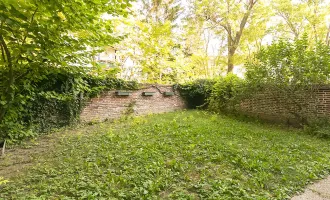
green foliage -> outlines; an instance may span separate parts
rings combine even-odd
[[[2,177],[0,177],[0,185],[2,185],[8,183],[8,180],[6,180]]]
[[[142,33],[139,37],[140,37],[141,41],[139,41],[139,48],[141,52],[139,56],[139,63],[142,69],[142,75],[147,75],[147,81],[153,83],[159,82],[159,83],[167,81],[164,75],[168,74],[166,71],[169,66],[169,62],[171,58],[173,58],[172,52],[175,47],[175,44],[173,40],[171,31],[172,29],[171,22],[167,21],[167,22],[163,24],[143,23],[139,23],[139,27]]]
[[[323,84],[329,83],[330,77],[330,47],[319,42],[316,46],[310,46],[306,34],[304,37],[293,42],[282,40],[267,47],[262,49],[256,56],[254,60],[247,62],[246,66],[247,70],[246,77],[249,87],[256,89],[254,90],[260,89],[269,93],[272,97],[276,99],[276,103],[281,104],[289,114],[296,118],[301,124],[308,124],[308,119],[316,115],[317,109],[318,108],[309,106],[317,101],[315,93]]]
[[[330,138],[330,122],[329,118],[325,117],[321,118],[317,118],[309,121],[309,124],[304,127],[305,131],[310,134],[313,135],[324,138]]]
[[[181,84],[177,85],[178,88],[180,92],[180,94],[185,100],[187,104],[188,108],[208,107],[207,106],[208,102],[207,101],[211,94],[212,88],[215,81],[214,80],[204,79],[200,79],[189,83]]]
[[[152,83],[173,84],[171,83],[183,82],[182,79],[188,77],[185,69],[186,67],[183,63],[183,55],[180,43],[181,42],[179,27],[182,23],[180,18],[183,14],[183,8],[180,0],[172,0],[166,1],[160,0],[139,0],[140,6],[133,7],[131,17],[127,19],[119,19],[122,28],[117,31],[128,36],[116,46],[121,50],[121,56],[125,58],[121,61],[121,65],[124,65],[128,57],[134,64],[126,68],[122,67],[121,77],[124,77],[129,80],[139,80],[145,82]]]
[[[204,22],[203,30],[206,26],[211,28],[216,35],[218,40],[221,38],[221,51],[226,50],[226,55],[227,73],[233,72],[234,65],[240,63],[236,61],[239,57],[238,49],[242,51],[246,50],[241,43],[245,41],[251,43],[251,41],[258,43],[258,39],[262,38],[265,34],[266,22],[269,14],[264,12],[265,8],[262,1],[258,0],[240,1],[234,1],[230,2],[226,0],[205,0],[201,1],[195,1],[194,6],[195,8],[194,15]],[[259,32],[251,32],[257,28]]]
[[[135,81],[126,81],[122,79],[115,78],[112,76],[108,77],[96,76],[85,76],[84,79],[87,83],[89,87],[85,89],[87,89],[86,96],[87,94],[90,99],[90,97],[94,97],[105,91],[113,89],[124,90],[135,90],[139,88],[139,84]]]
[[[231,71],[234,66],[239,69],[241,64],[244,64],[246,59],[252,59],[254,52],[259,51],[263,44],[277,40],[281,38],[292,39],[301,37],[304,33],[308,33],[309,44],[315,44],[321,41],[330,46],[329,10],[330,4],[325,0],[270,0],[229,0],[194,0],[185,2],[185,7],[177,0],[139,0],[140,4],[134,12],[134,16],[129,23],[123,22],[126,28],[127,38],[121,45],[125,50],[122,55],[132,54],[130,56],[134,62],[132,73],[122,73],[128,78],[135,78],[137,73],[145,74],[142,78],[151,82],[155,82],[188,81],[198,78],[212,78],[224,72],[226,67]]]
[[[124,117],[128,118],[132,116],[134,113],[134,108],[136,105],[136,101],[131,101],[128,105],[126,109],[125,111],[124,109],[123,115],[124,113]]]
[[[79,67],[88,65],[100,46],[109,45],[117,42],[121,38],[112,36],[113,26],[110,20],[101,19],[101,15],[106,14],[114,16],[127,16],[126,8],[131,5],[128,0],[87,0],[64,1],[60,0],[19,0],[15,1],[9,0],[2,0],[0,4],[0,79],[0,140],[4,139],[17,140],[34,134],[32,126],[28,129],[23,129],[32,125],[31,121],[36,120],[43,124],[49,124],[48,120],[60,122],[60,120],[54,119],[53,112],[60,112],[67,117],[66,121],[73,116],[77,115],[73,102],[77,102],[77,93],[87,89],[79,73],[84,73]],[[35,117],[36,113],[45,110],[50,111],[42,117],[45,121]],[[54,76],[59,76],[57,80]]]
[[[311,43],[313,43],[321,41],[327,43],[329,46],[329,36],[330,31],[329,26],[329,21],[327,18],[329,7],[329,3],[323,0],[319,1],[302,1],[280,0],[273,0],[269,3],[279,18],[276,23],[271,25],[270,30],[274,31],[274,36],[280,38],[297,38],[301,37],[305,33],[307,33]]]
[[[298,39],[293,42],[282,40],[264,48],[260,52],[256,54],[255,59],[246,63],[247,72],[246,75],[247,80],[253,84],[274,84],[281,87],[292,86],[302,86],[327,83],[330,77],[330,47],[319,42],[316,46],[309,46],[309,42],[306,35],[300,39]]]
[[[0,199],[120,199],[221,199],[288,199],[312,181],[322,178],[330,173],[330,141],[314,137],[304,134],[299,130],[288,129],[256,123],[238,121],[234,119],[199,111],[190,111],[163,114],[137,118],[117,124],[109,123],[104,123],[78,130],[78,134],[71,134],[62,138],[54,152],[48,152],[43,156],[35,161],[36,165],[1,187]]]
[[[134,69],[135,67],[136,72],[131,72],[131,75],[139,74],[139,78],[145,82],[154,83],[171,83],[179,81],[177,77],[180,72],[177,59],[180,57],[180,49],[175,40],[177,36],[173,33],[173,26],[170,21],[165,21],[164,23],[139,21],[134,18],[132,24],[128,26],[129,28],[125,34],[129,33],[129,36],[119,44],[120,48],[126,50],[125,54],[128,54],[135,64]]]
[[[228,76],[218,78],[212,88],[212,92],[211,93],[210,98],[208,98],[209,104],[209,109],[216,112],[220,112],[235,111],[236,106],[240,101],[245,91],[245,84],[244,80],[240,78],[233,74],[226,75]]]
[[[79,114],[85,103],[89,98],[94,97],[107,90],[116,89],[126,89],[131,90],[139,88],[137,82],[127,82],[112,76],[109,77],[89,75],[87,70],[77,68],[68,70],[64,68],[48,68],[46,71],[41,68],[43,77],[35,80],[24,79],[20,82],[16,81],[16,86],[19,91],[19,98],[16,98],[19,104],[13,103],[0,126],[1,133],[0,138],[9,140],[13,142],[17,142],[24,138],[51,131],[52,129],[74,124],[79,121]]]
[[[218,77],[217,79],[209,80],[198,80],[185,84],[178,85],[178,88],[182,97],[187,101],[188,108],[194,108],[198,107],[207,108],[212,111],[219,112],[235,111],[236,107],[241,99],[244,97],[247,97],[247,88],[244,80],[240,78],[233,74],[230,74],[224,77]]]

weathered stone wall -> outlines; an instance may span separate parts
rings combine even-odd
[[[262,119],[269,120],[275,122],[290,122],[295,123],[294,118],[293,112],[296,112],[297,108],[291,104],[288,105],[280,94],[276,96],[270,91],[263,92],[258,92],[252,95],[252,97],[245,100],[240,103],[240,110],[245,113],[249,115],[257,117]],[[321,87],[318,91],[312,94],[315,97],[311,98],[303,99],[303,96],[308,94],[302,94],[302,99],[294,99],[297,101],[304,101],[305,103],[300,105],[306,106],[305,112],[311,116],[317,116],[330,117],[330,89],[329,85],[324,87]]]
[[[93,98],[87,104],[81,113],[80,118],[82,122],[101,121],[108,119],[114,119],[131,112],[135,115],[140,115],[152,113],[157,113],[168,112],[183,109],[185,108],[185,104],[183,100],[179,95],[178,91],[173,91],[173,87],[169,85],[145,85],[143,89],[132,91],[129,96],[119,96],[114,93],[118,90],[109,91],[105,92],[101,95],[99,97]],[[153,96],[143,96],[142,93],[145,92],[155,92]],[[165,96],[163,93],[166,92],[174,92],[174,96]]]

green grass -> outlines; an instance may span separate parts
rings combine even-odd
[[[92,133],[72,135],[61,142],[60,147],[55,151],[44,156],[35,167],[12,181],[3,186],[0,196],[5,199],[286,199],[302,189],[313,180],[321,178],[330,173],[330,140],[320,139],[306,135],[298,130],[287,129],[253,122],[243,122],[230,118],[197,111],[187,111],[142,117],[138,117],[125,122],[112,123],[103,123],[93,127]]]

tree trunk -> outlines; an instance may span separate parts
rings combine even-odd
[[[0,111],[0,124],[1,124],[5,116],[5,115],[9,108],[12,103],[14,96],[14,92],[13,88],[14,82],[14,77],[13,66],[12,61],[11,54],[4,39],[2,35],[0,35],[0,41],[1,49],[4,61],[7,62],[7,67],[9,68],[8,77],[8,83],[4,92],[6,96],[5,95],[6,105],[7,103],[6,108],[4,106]]]
[[[227,74],[231,73],[233,71],[234,67],[233,60],[234,62],[233,58],[234,54],[231,54],[229,51],[228,58],[228,63]]]
[[[229,26],[227,38],[228,44],[228,49],[227,66],[227,74],[231,73],[232,72],[234,67],[233,60],[234,53],[233,49],[233,45],[234,41],[232,39],[231,34],[231,30],[230,26]]]
[[[235,46],[232,46],[236,44],[234,44],[231,42],[230,41],[230,46],[228,46],[228,56],[227,61],[228,63],[227,74],[232,73],[234,68],[234,57],[236,49]]]
[[[227,74],[232,72],[234,68],[234,58],[235,52],[238,47],[241,38],[246,24],[249,17],[254,6],[257,2],[259,0],[249,0],[247,5],[247,10],[242,19],[239,26],[239,30],[234,34],[233,32],[232,34],[232,30],[231,26],[228,21],[225,23],[220,23],[220,24],[227,32],[227,39],[228,45],[227,43],[228,49],[228,60],[227,66],[228,64]],[[228,0],[227,3],[227,12],[229,15],[230,11],[229,6],[230,5]]]
[[[329,24],[327,33],[326,38],[326,43],[328,47],[330,44],[330,24]]]

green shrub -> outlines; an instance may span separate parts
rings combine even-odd
[[[135,82],[128,82],[116,78],[112,75],[108,76],[97,76],[89,74],[88,71],[79,68],[75,69],[55,68],[49,68],[38,73],[42,74],[39,79],[29,78],[28,74],[23,80],[17,80],[15,86],[16,96],[11,103],[10,109],[7,109],[0,123],[0,140],[6,139],[13,142],[16,142],[28,137],[32,137],[42,133],[48,132],[54,129],[73,124],[79,121],[79,116],[85,102],[92,97],[99,95],[102,91],[114,89],[137,89],[139,85]],[[6,110],[7,101],[2,101],[1,100],[0,111]],[[0,76],[6,74],[6,70],[1,70]],[[0,86],[0,93],[3,97],[4,91]],[[37,73],[31,70],[31,73]]]
[[[16,140],[33,135],[33,130],[44,129],[52,120],[58,124],[73,122],[80,108],[76,103],[80,98],[79,94],[89,92],[89,86],[86,82],[85,74],[94,70],[97,64],[91,60],[105,46],[111,46],[123,38],[110,33],[116,28],[108,21],[100,20],[100,15],[106,13],[116,16],[127,16],[126,8],[131,4],[127,1],[113,1],[109,3],[97,0],[57,1],[59,0],[45,1],[41,0],[35,1],[5,1],[0,2],[1,11],[0,16],[1,20],[0,49],[1,53],[0,61],[0,139]],[[83,68],[87,63],[91,63],[94,67]],[[58,123],[58,115],[63,122]],[[112,70],[106,70],[110,73],[116,73]]]
[[[217,112],[221,112],[236,111],[237,106],[244,95],[245,91],[245,84],[244,80],[240,78],[233,74],[226,75],[228,76],[218,78],[212,88],[211,94],[209,98],[208,97],[209,106],[209,110]]]
[[[218,77],[217,79],[207,80],[202,79],[198,80],[185,84],[179,85],[178,88],[182,97],[186,100],[188,108],[207,108],[212,111],[219,112],[232,111],[236,109],[237,105],[242,97],[245,93],[245,81],[233,74],[230,74],[224,77]]]
[[[88,95],[88,97],[94,97],[107,90],[115,89],[119,89],[134,90],[138,89],[139,87],[138,83],[135,81],[126,81],[122,79],[114,78],[113,76],[107,77],[97,76],[87,75],[82,78],[86,81],[86,82],[89,87],[90,88],[86,90],[86,95]]]
[[[319,43],[314,46],[309,45],[308,37],[305,34],[303,37],[294,41],[281,40],[261,49],[261,51],[256,54],[254,59],[246,63],[245,67],[247,70],[246,75],[246,79],[250,88],[259,89],[263,92],[267,92],[275,100],[277,104],[281,104],[290,118],[294,117],[302,126],[307,125],[309,120],[315,117],[318,109],[310,106],[310,102],[318,102],[315,94],[322,85],[329,83],[330,77],[330,47],[324,44]]]
[[[323,117],[321,118],[317,118],[309,121],[308,125],[304,125],[306,126],[304,128],[306,132],[312,135],[318,136],[319,137],[330,138],[330,122],[329,118]]]
[[[215,82],[214,80],[206,79],[201,79],[189,83],[178,85],[177,86],[179,90],[181,95],[185,100],[187,104],[188,108],[196,108],[201,107],[206,108],[208,104],[208,103],[207,99],[210,97],[213,85]]]

